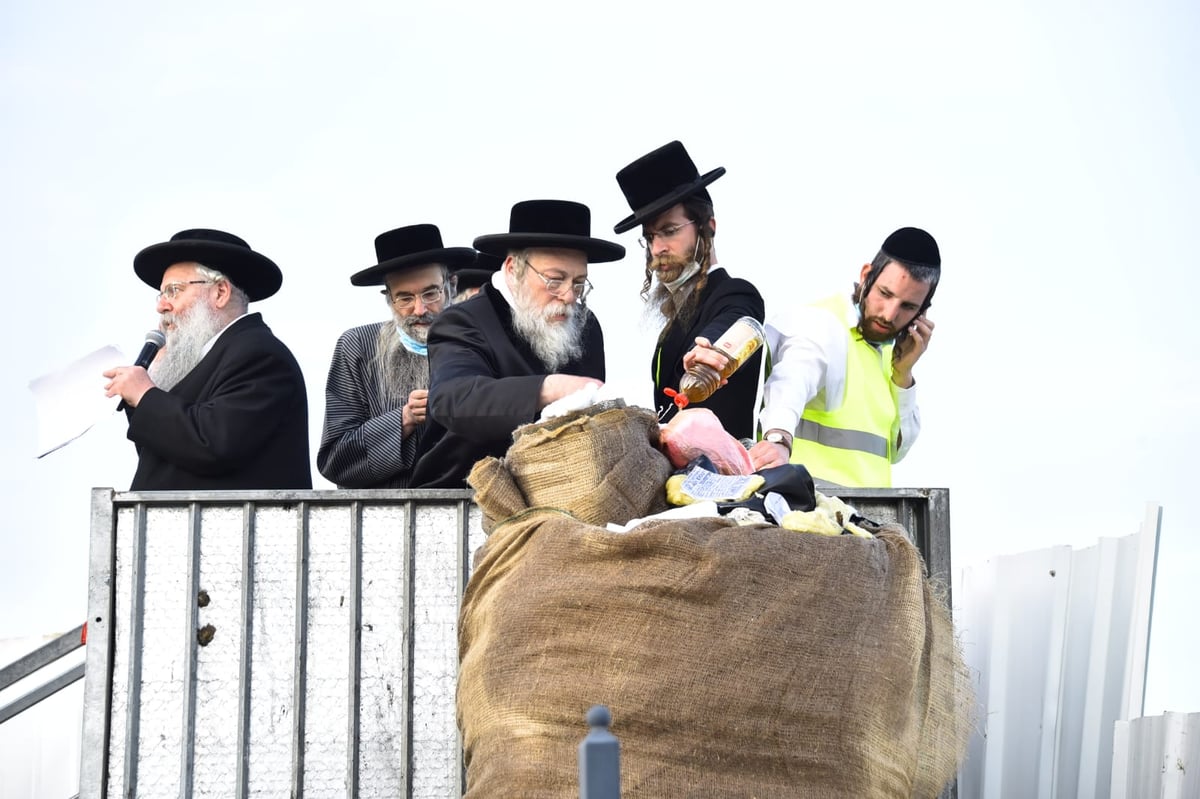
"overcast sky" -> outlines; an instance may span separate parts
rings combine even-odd
[[[950,487],[956,567],[1008,553],[1134,533],[1150,500],[1165,505],[1146,712],[1200,711],[1200,689],[1190,676],[1200,652],[1191,612],[1200,597],[1200,545],[1188,517],[1200,430],[1197,414],[1195,222],[1199,192],[1197,7],[1185,2],[1025,3],[534,3],[76,3],[11,0],[0,7],[0,235],[9,308],[3,317],[4,546],[0,578],[0,638],[67,630],[85,615],[90,487],[128,488],[136,460],[118,415],[64,449],[36,461],[31,380],[107,343],[133,354],[155,321],[154,294],[131,271],[135,252],[188,227],[217,227],[235,233],[280,264],[286,278],[279,295],[253,306],[299,358],[307,379],[315,458],[329,357],[339,332],[387,314],[377,292],[349,285],[348,275],[375,263],[373,238],[391,227],[433,221],[451,247],[507,229],[509,207],[518,200],[548,197],[582,201],[593,210],[593,234],[622,242],[631,251],[623,262],[592,267],[592,305],[606,331],[610,377],[631,382],[648,372],[649,347],[638,298],[642,270],[635,232],[616,237],[611,226],[630,212],[613,177],[619,167],[671,139],[682,139],[702,172],[723,165],[729,173],[713,185],[720,265],[759,284],[770,314],[848,286],[888,233],[905,224],[926,227],[942,245],[943,279],[930,315],[938,329],[916,372],[924,423],[920,440],[895,473],[895,485]]]

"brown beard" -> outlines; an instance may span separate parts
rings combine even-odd
[[[651,258],[647,265],[647,271],[657,278],[659,284],[668,283],[678,278],[691,262],[692,259],[667,255]]]
[[[668,256],[664,256],[648,261],[646,269],[646,279],[657,278],[652,288],[645,295],[648,316],[659,316],[664,324],[660,334],[660,342],[677,321],[684,327],[688,327],[695,316],[699,300],[700,288],[705,280],[707,269],[702,266],[701,270],[674,293],[668,289],[661,278],[662,273],[660,269],[665,266],[670,279],[676,279],[690,263],[690,259]]]

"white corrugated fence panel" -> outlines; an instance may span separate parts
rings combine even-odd
[[[1200,713],[1181,713],[1169,712],[1162,715],[1117,722],[1114,737],[1114,753],[1111,792],[1111,799],[1194,799],[1200,795]]]
[[[962,799],[996,799],[1019,797],[1091,799],[1108,796],[1112,761],[1112,738],[1115,721],[1141,712],[1160,515],[1156,505],[1137,533],[1120,538],[1105,538],[1085,550],[1057,547],[995,558],[979,567],[964,568],[955,587],[955,615],[967,662],[977,679],[978,726],[959,776],[958,791]]]

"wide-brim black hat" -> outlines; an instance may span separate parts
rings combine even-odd
[[[237,236],[222,231],[210,229],[192,229],[176,233],[169,241],[146,247],[134,257],[134,269],[139,278],[156,290],[160,288],[164,273],[171,266],[179,263],[194,262],[221,272],[252,301],[268,298],[278,291],[282,283],[282,274],[278,266],[267,257],[252,250],[246,242]]]
[[[693,195],[699,196],[711,205],[711,198],[705,187],[726,173],[725,167],[719,167],[701,175],[683,145],[678,141],[673,141],[641,157],[619,171],[615,177],[633,213],[614,225],[614,232],[620,234],[653,219],[676,204]]]
[[[517,203],[511,208],[509,233],[478,236],[473,243],[475,248],[487,254],[505,257],[509,251],[530,248],[556,248],[577,250],[585,253],[589,262],[596,263],[616,261],[624,257],[625,249],[621,244],[590,237],[590,211],[587,206],[577,202],[558,200],[530,200]]]
[[[483,252],[477,252],[472,267],[460,269],[453,273],[456,283],[456,291],[480,287],[491,279],[491,276],[503,266],[504,258]]]
[[[352,275],[351,283],[356,286],[383,285],[388,274],[409,268],[425,266],[431,264],[443,264],[452,271],[473,262],[476,253],[469,247],[445,247],[438,226],[431,224],[417,224],[398,228],[385,232],[376,237],[375,242],[378,263]]]

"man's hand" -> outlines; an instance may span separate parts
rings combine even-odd
[[[788,464],[790,456],[790,450],[785,444],[768,442],[764,440],[759,440],[748,450],[752,466],[755,471]]]
[[[408,395],[408,400],[402,409],[402,437],[409,437],[417,427],[425,422],[427,418],[428,389],[415,389]]]
[[[121,366],[103,372],[104,377],[109,378],[110,382],[105,387],[106,397],[120,396],[128,407],[136,407],[145,393],[150,389],[156,387],[153,381],[149,377],[146,369],[140,366]]]
[[[574,375],[554,373],[546,376],[543,381],[539,398],[539,411],[547,405],[590,385],[602,386],[603,382],[594,378]]]
[[[909,388],[913,385],[912,370],[917,361],[927,349],[935,324],[921,315],[916,318],[910,325],[906,336],[903,341],[897,344],[893,354],[893,383],[902,388]]]
[[[726,368],[730,360],[726,353],[714,347],[708,339],[703,337],[696,337],[694,341],[696,345],[683,356],[683,365],[685,370],[691,369],[697,362],[707,365],[719,374]],[[719,385],[724,386],[728,381],[723,377]]]

